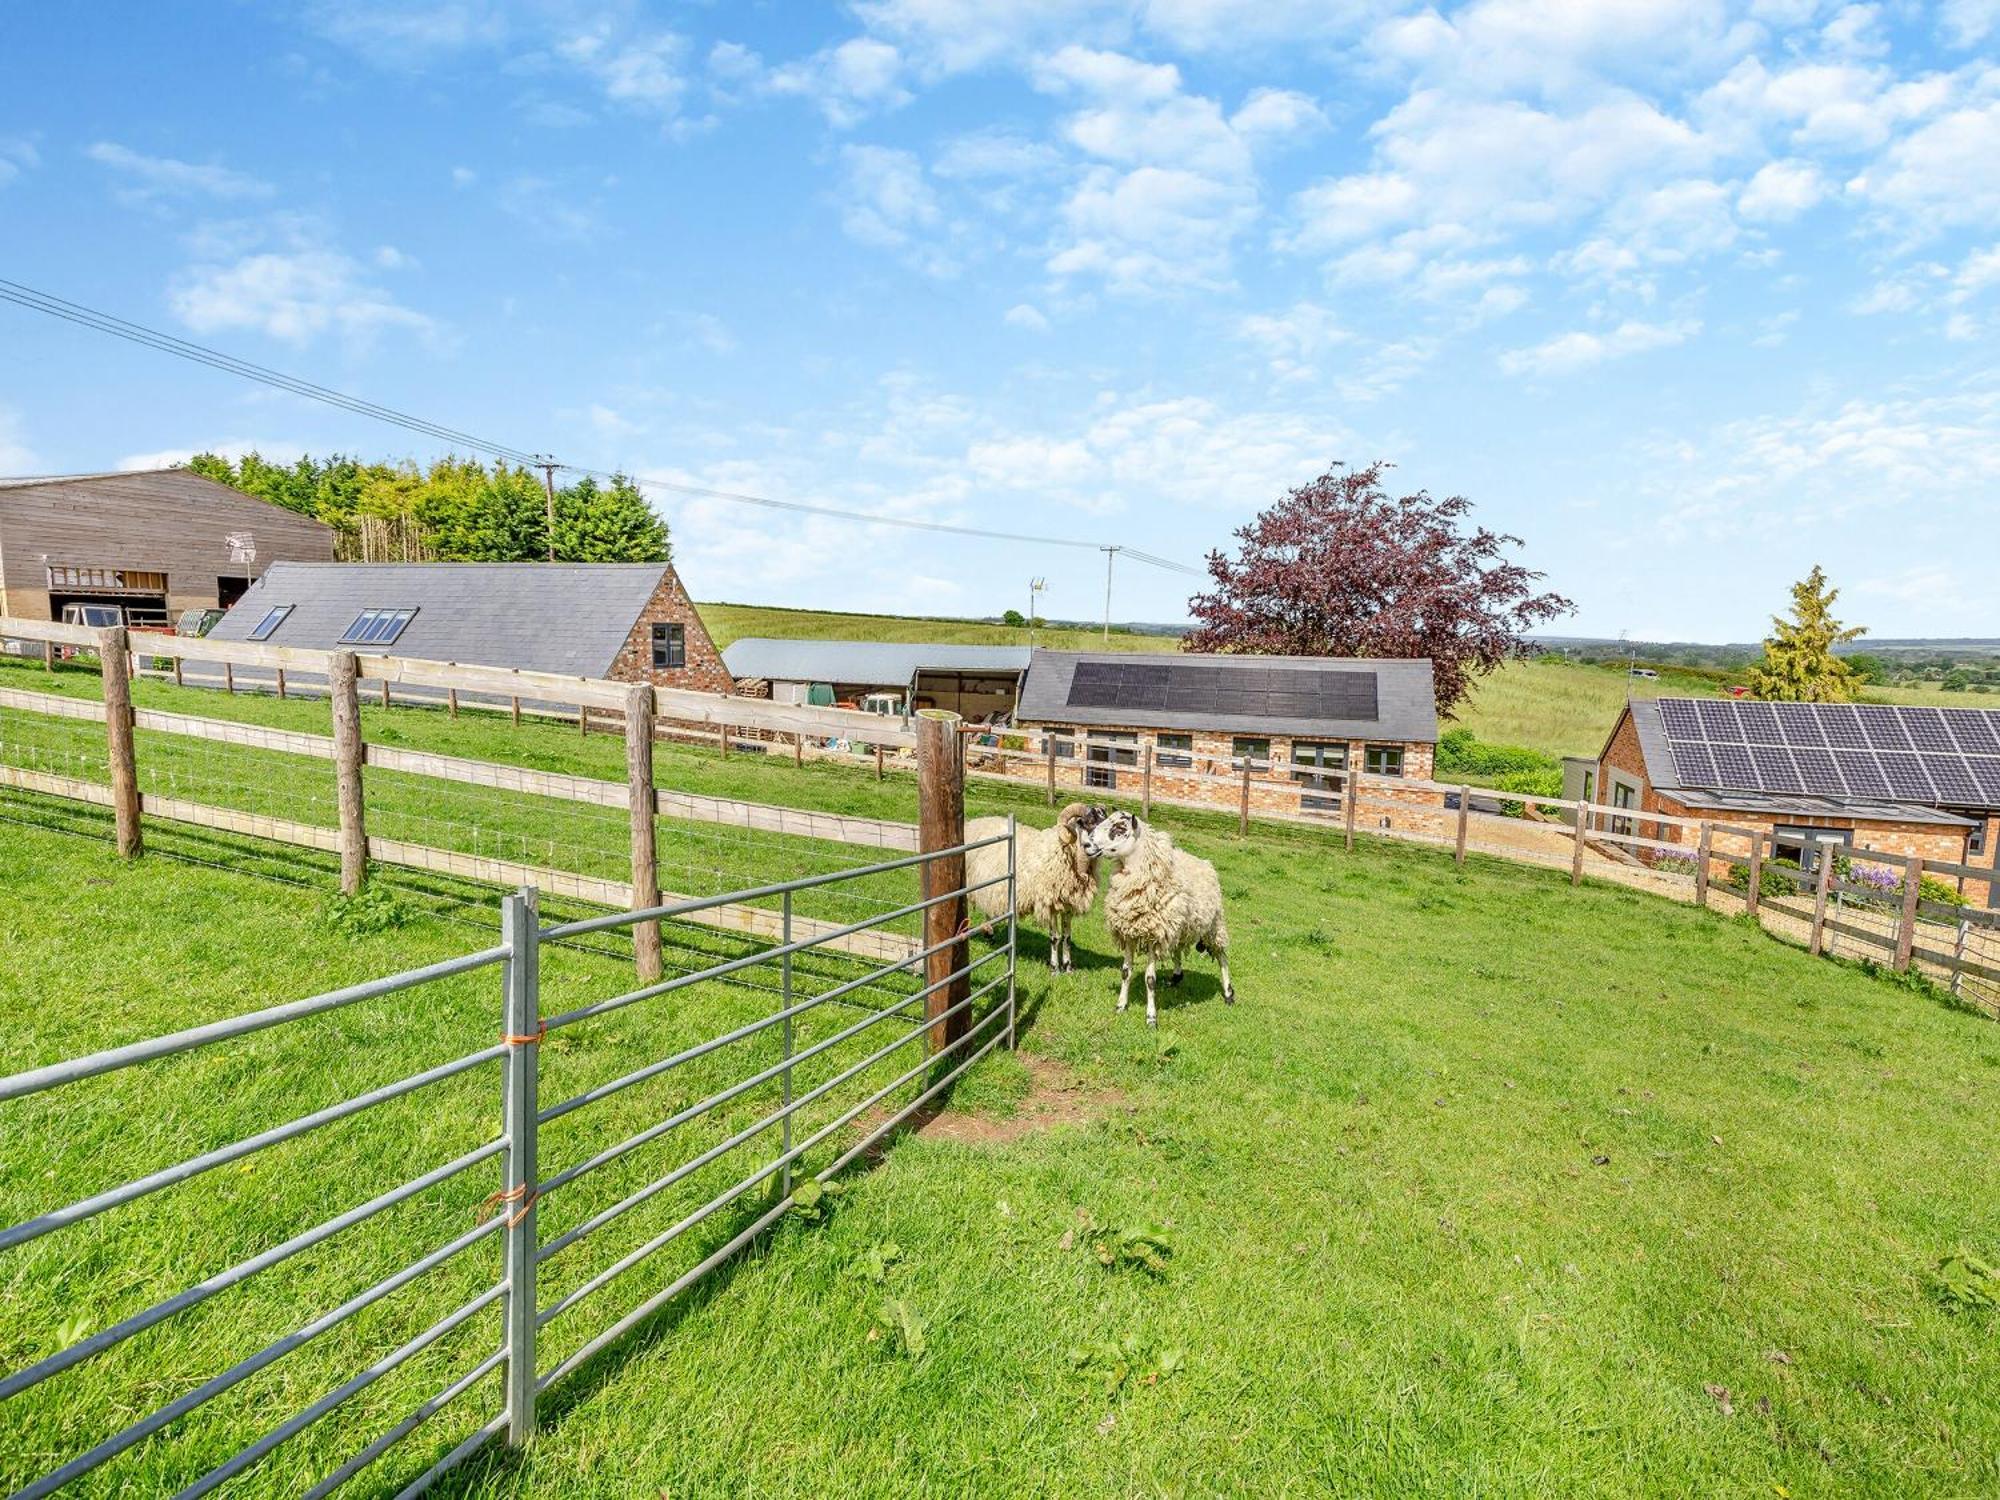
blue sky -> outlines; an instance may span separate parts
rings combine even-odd
[[[1791,580],[1821,561],[1878,635],[2000,634],[2000,361],[2000,0],[1835,5],[1806,0],[1486,0],[1444,9],[1379,0],[859,0],[847,5],[448,0],[10,7],[0,25],[0,274],[458,428],[577,463],[876,512],[1115,542],[1194,562],[1253,512],[1336,460],[1392,459],[1404,485],[1467,494],[1579,608],[1573,632],[1706,639],[1753,638]],[[1,306],[0,473],[110,468],[211,447],[433,457],[421,439]],[[697,598],[978,615],[1025,603],[1030,576],[1048,577],[1047,612],[1089,618],[1103,607],[1096,553],[915,535],[657,493]],[[1117,617],[1177,620],[1195,580],[1127,563],[1118,574]]]

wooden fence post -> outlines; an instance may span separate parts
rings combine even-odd
[[[934,987],[926,997],[926,1017],[930,1024],[928,1047],[934,1056],[966,1035],[970,1026],[969,1007],[955,1010],[970,994],[970,978],[964,974],[969,946],[965,933],[965,859],[962,852],[926,861],[922,866],[921,893],[926,902],[944,896],[924,909],[923,948],[934,950],[925,958],[926,985]],[[964,772],[958,730],[960,716],[947,710],[925,709],[916,714],[919,790],[919,849],[923,853],[952,848],[964,842]]]
[[[1454,859],[1461,868],[1466,862],[1469,820],[1470,785],[1460,785],[1459,790],[1459,803],[1456,829]]]
[[[1755,916],[1760,909],[1762,868],[1763,832],[1754,828],[1750,830],[1751,845],[1749,862],[1746,907],[1747,914]]]
[[[579,703],[579,718],[578,716],[580,738],[587,738],[589,731],[589,705],[585,703]]]
[[[794,755],[795,767],[801,767],[803,763],[803,731],[794,731]]]
[[[360,891],[366,873],[367,847],[362,771],[365,752],[359,708],[358,661],[354,652],[341,651],[331,657],[328,678],[332,715],[338,807],[342,894],[352,897]]]
[[[108,759],[118,854],[125,859],[137,858],[143,851],[138,784],[136,778],[134,722],[128,670],[130,656],[127,632],[123,626],[100,629],[97,636],[106,724]]]
[[[518,728],[521,722],[521,703],[518,695],[512,695],[510,699],[511,719],[513,727]]]
[[[228,695],[234,695],[233,663],[224,661],[225,690]]]
[[[628,780],[630,796],[632,901],[635,909],[657,906],[660,901],[657,861],[653,746],[654,688],[642,682],[628,688],[624,712]],[[657,920],[637,923],[633,930],[638,979],[643,984],[659,979],[663,972],[661,927]]]
[[[52,673],[55,669],[57,656],[57,646],[53,640],[46,640],[43,644],[43,662],[46,670]],[[178,668],[178,658],[176,664]]]
[[[1152,788],[1154,764],[1154,745],[1150,742],[1146,745],[1144,766],[1142,776],[1142,816],[1150,821],[1152,813]]]
[[[382,708],[387,709],[391,707],[391,685],[389,680],[385,675],[380,684],[380,699]]]
[[[1923,859],[1913,856],[1906,868],[1902,908],[1893,960],[1894,968],[1899,971],[1907,970],[1912,962],[1915,932],[1923,875]]]
[[[1816,956],[1824,952],[1825,925],[1829,891],[1835,861],[1831,849],[1820,842],[1813,913],[1809,941],[1809,951]]]
[[[884,746],[878,742],[874,747],[875,779],[878,783],[882,781],[884,776]]]
[[[1704,819],[1700,825],[1695,881],[1696,903],[1703,908],[1707,907],[1710,875],[1710,864],[1713,828],[1710,822]]]
[[[447,702],[449,718],[457,719],[459,710],[458,689],[450,686],[447,690]]]
[[[1344,847],[1347,852],[1353,852],[1360,778],[1358,773],[1350,771],[1346,779],[1343,798],[1344,830]]]
[[[730,733],[727,724],[718,724],[718,738],[720,746],[721,758],[726,761],[730,755]]]
[[[279,699],[284,700],[287,696],[287,683],[285,669],[280,667],[275,670],[276,692]]]
[[[175,686],[180,687],[184,685],[183,659],[177,655],[172,660],[172,673]]]
[[[1053,807],[1055,803],[1056,766],[1055,761],[1055,740],[1052,733],[1044,730],[1044,741],[1046,756],[1046,804]]]
[[[1247,756],[1243,760],[1239,816],[1239,834],[1247,835],[1249,826],[1250,790],[1250,762]]]
[[[1583,870],[1587,816],[1586,804],[1580,800],[1574,807],[1573,826],[1573,845],[1571,871],[1571,882],[1573,887],[1580,886]]]

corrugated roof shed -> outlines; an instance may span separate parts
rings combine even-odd
[[[270,644],[332,650],[362,610],[377,608],[414,608],[417,612],[392,647],[393,655],[595,677],[607,676],[639,615],[668,569],[661,564],[468,563],[322,564],[275,562],[211,632],[216,639],[243,641],[272,608],[290,604],[292,612],[269,638]]]
[[[1436,742],[1437,722],[1431,662],[1427,659],[1366,659],[1248,655],[1138,655],[1038,650],[1033,655],[1017,717],[1022,722],[1286,735],[1310,739]],[[1144,707],[1101,707],[1077,700],[1076,679],[1078,668],[1085,663],[1166,672],[1201,688],[1199,696],[1176,691],[1173,696],[1196,706]],[[1373,717],[1363,712],[1334,716],[1321,712],[1260,712],[1231,703],[1261,700],[1267,705],[1307,701],[1305,695],[1286,692],[1290,680],[1277,675],[1297,672],[1313,677],[1350,675],[1369,680],[1374,701]],[[1240,674],[1245,685],[1239,690],[1230,679]]]
[[[824,682],[890,687],[908,685],[919,671],[948,671],[1010,675],[1028,670],[1031,652],[1025,647],[923,643],[814,640],[750,637],[737,640],[722,652],[725,664],[736,679],[760,678],[772,681]]]

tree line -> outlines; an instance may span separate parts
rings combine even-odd
[[[546,561],[550,555],[549,500],[542,475],[531,469],[450,456],[429,464],[369,462],[337,453],[318,460],[306,455],[289,464],[272,463],[253,451],[235,461],[209,452],[195,456],[187,466],[195,472],[331,526],[337,534],[337,555],[349,560]],[[670,530],[630,479],[620,474],[603,485],[588,475],[555,490],[553,556],[563,562],[670,562]]]

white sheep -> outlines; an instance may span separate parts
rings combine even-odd
[[[1227,960],[1228,935],[1220,883],[1212,863],[1177,848],[1169,836],[1126,811],[1104,815],[1087,829],[1082,842],[1087,855],[1116,860],[1106,891],[1105,916],[1110,933],[1121,949],[1123,962],[1117,1010],[1126,1010],[1135,954],[1145,955],[1146,1015],[1148,1025],[1156,1025],[1156,973],[1159,957],[1171,954],[1174,966],[1169,983],[1179,983],[1186,949],[1208,950],[1219,962],[1224,1002],[1236,1001]]]
[[[1095,901],[1097,890],[1095,859],[1083,853],[1079,827],[1086,825],[1095,810],[1079,802],[1063,807],[1055,827],[1045,830],[1017,824],[1015,877],[1017,916],[1046,928],[1050,935],[1051,972],[1074,970],[1070,928],[1075,917],[1088,913]],[[988,920],[1006,913],[1007,846],[1004,840],[969,852],[966,858],[967,886],[985,886],[970,893],[971,905]],[[989,817],[970,820],[964,830],[968,844],[1006,834],[1007,819]]]

